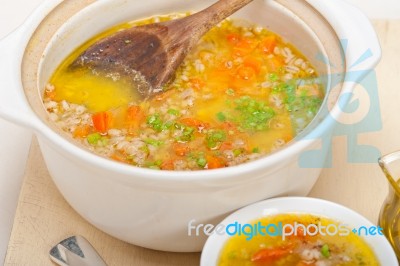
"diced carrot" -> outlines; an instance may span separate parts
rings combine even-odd
[[[220,151],[233,150],[233,146],[231,142],[224,142],[220,145],[219,149]]]
[[[239,91],[237,91],[240,95],[240,92],[243,88],[252,87],[254,86],[254,82],[256,77],[256,71],[253,67],[244,65],[245,64],[241,64],[232,71],[232,73],[229,78],[228,82],[228,86],[234,89]]]
[[[227,41],[232,44],[237,44],[240,40],[241,38],[239,34],[235,33],[230,33],[232,34],[228,34],[227,37]]]
[[[180,156],[184,156],[190,152],[190,147],[189,149],[188,145],[181,143],[174,143],[172,147],[176,155]]]
[[[297,227],[297,230],[295,234],[291,234],[292,232],[290,230],[292,229],[288,227],[285,229],[289,231],[286,232],[288,234],[288,238],[291,239],[299,239],[303,240],[311,238],[310,237],[310,235],[305,234],[304,229],[301,227]]]
[[[277,40],[276,36],[272,35],[264,38],[261,42],[259,46],[262,51],[263,52],[269,54],[273,53],[275,48],[277,44]]]
[[[225,166],[225,163],[222,158],[216,157],[217,156],[212,156],[208,155],[210,156],[206,156],[207,164],[208,169],[214,169],[221,168]]]
[[[202,121],[198,119],[189,117],[187,118],[182,118],[180,121],[181,123],[185,125],[194,127],[199,128],[208,128],[209,126],[209,124]]]
[[[236,75],[232,77],[228,84],[228,86],[236,91],[237,96],[239,96],[246,95],[246,93],[248,90],[247,88],[252,86],[254,82],[254,79],[244,79],[237,74]],[[254,92],[254,87],[253,90]]]
[[[244,38],[242,39],[237,43],[236,47],[241,49],[250,50],[254,49],[255,43],[253,39],[248,38]]]
[[[56,96],[56,94],[55,90],[45,90],[45,96],[49,98],[50,100],[54,100]]]
[[[252,256],[251,260],[252,262],[261,263],[270,263],[279,259],[291,253],[291,250],[287,248],[283,248],[279,247],[281,248],[267,249],[262,249],[258,251]]]
[[[95,130],[101,133],[106,133],[111,126],[112,122],[112,115],[110,112],[104,111],[106,112],[99,112],[92,115],[93,127],[94,125]]]
[[[143,121],[145,119],[145,115],[140,106],[133,105],[135,106],[129,106],[126,113],[126,126],[128,130],[128,133],[132,135],[133,134],[135,133],[137,129]]]
[[[163,162],[160,167],[163,170],[174,170],[174,161],[172,160],[167,160]]]
[[[286,133],[288,134],[284,135],[282,139],[287,143],[288,142],[293,139],[293,135],[290,133]]]
[[[207,87],[203,88],[203,90],[206,89],[212,89],[213,93],[215,88],[225,88],[226,91],[226,84],[231,81],[232,77],[230,76],[235,74],[235,69],[231,68],[228,68],[226,62],[222,62],[217,68],[211,71],[210,72],[207,77]]]
[[[251,79],[255,78],[256,74],[255,70],[251,67],[245,66],[241,66],[243,67],[239,67],[239,69],[237,71],[238,76],[242,79],[245,80],[253,80]]]
[[[233,56],[238,57],[242,57],[249,54],[253,51],[256,46],[255,42],[252,40],[248,38],[244,38],[237,43],[233,49]]]
[[[88,125],[79,125],[81,126],[77,126],[73,133],[73,137],[76,138],[84,138],[88,136],[90,132],[90,126]]]
[[[133,105],[135,106],[129,106],[127,110],[127,120],[131,121],[135,121],[139,119],[137,118],[141,118],[142,114],[142,112],[140,106]]]
[[[292,233],[291,230],[293,230],[289,227],[285,227],[285,233],[287,234],[291,234]]]
[[[198,78],[191,78],[190,80],[189,78],[189,83],[191,84],[194,89],[198,89],[199,90],[203,88],[205,84],[206,83],[202,80]]]
[[[243,65],[247,67],[251,67],[257,74],[260,72],[261,68],[261,61],[258,59],[254,57],[250,57],[250,56],[244,59]]]
[[[231,131],[235,131],[237,130],[237,126],[233,123],[229,121],[225,121],[224,123],[223,121],[222,127],[224,130]]]
[[[284,64],[283,59],[275,56],[275,57],[272,58],[267,60],[266,64],[268,68],[272,72],[277,72]]]
[[[127,163],[128,161],[127,162],[126,157],[120,154],[116,153],[115,153],[111,155],[110,158],[117,161]]]
[[[297,230],[297,236],[301,236],[299,237],[304,236],[305,236],[305,233],[303,228],[302,227],[298,227]]]

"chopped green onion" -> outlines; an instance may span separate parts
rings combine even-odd
[[[179,116],[180,114],[181,113],[177,110],[173,109],[169,109],[168,111],[168,115],[169,114],[176,116]]]
[[[162,161],[161,160],[157,160],[153,162],[146,162],[145,166],[151,169],[158,170],[162,169],[160,167],[162,163]]]
[[[296,94],[296,87],[292,84],[286,84],[285,89],[286,87],[286,92],[289,96],[290,95]]]
[[[272,73],[270,74],[269,75],[269,80],[272,81],[273,81],[273,82],[278,80],[278,75],[276,73]]]
[[[143,146],[139,148],[139,150],[144,152],[148,155],[150,151],[149,150],[148,146],[147,145],[143,145]]]
[[[235,101],[236,107],[235,109],[241,113],[237,116],[236,121],[239,125],[239,130],[245,130],[260,131],[265,130],[269,128],[268,121],[275,116],[274,110],[268,106],[264,102],[258,101],[248,96],[243,96]]]
[[[234,96],[235,95],[235,91],[233,89],[229,88],[230,89],[227,89],[225,93],[230,96]]]
[[[196,160],[198,166],[202,168],[204,168],[207,164],[207,160],[203,157],[201,157]]]
[[[215,148],[222,142],[226,140],[226,135],[225,131],[221,130],[216,130],[208,132],[206,139],[207,143],[207,146],[211,149]]]
[[[235,157],[240,156],[238,155],[242,154],[242,150],[240,149],[236,149],[232,151],[234,152],[233,153]]]
[[[232,104],[232,100],[226,100],[225,103],[229,108]]]
[[[167,130],[171,128],[174,124],[174,122],[172,121],[167,121],[167,122],[163,124],[162,129],[163,130]]]
[[[325,258],[329,258],[330,257],[330,253],[329,246],[326,244],[324,244],[321,249],[321,253]]]
[[[322,99],[318,98],[319,97],[315,97],[310,99],[308,104],[307,104],[309,112],[311,112],[314,116],[317,113],[322,103]]]
[[[147,119],[147,124],[153,128],[155,130],[159,132],[161,132],[163,129],[163,123],[159,115],[157,114],[156,114],[149,116]]]
[[[151,139],[147,139],[143,141],[146,143],[146,144],[154,146],[154,147],[158,147],[164,144],[164,142],[162,141]]]
[[[94,133],[89,135],[88,134],[87,139],[88,143],[92,145],[95,145],[101,140],[102,136],[98,133]]]
[[[98,145],[102,146],[106,146],[108,143],[108,139],[109,138],[102,136],[98,143]]]
[[[256,148],[253,148],[252,153],[260,153],[260,149],[258,147],[254,147]]]
[[[222,112],[218,112],[220,113],[217,113],[217,119],[221,122],[225,122],[227,118],[226,117]]]
[[[196,130],[195,128],[181,124],[177,123],[174,124],[175,129],[180,130],[182,131],[182,135],[176,138],[176,140],[181,141],[187,142],[193,140],[194,138],[194,134]]]
[[[161,168],[162,161],[161,160],[158,160],[154,161],[150,161],[145,163],[145,166],[151,169],[158,170],[162,169]]]
[[[193,140],[194,136],[193,134],[195,131],[195,129],[191,127],[185,127],[185,128],[181,137],[181,140],[188,141],[189,141]]]

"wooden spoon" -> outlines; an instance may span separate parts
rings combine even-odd
[[[118,75],[128,75],[134,82],[135,87],[142,96],[146,98],[162,91],[163,86],[171,79],[189,51],[193,48],[204,34],[221,21],[252,1],[253,0],[220,0],[211,6],[195,14],[183,18],[160,23],[149,24],[135,27],[118,32],[95,43],[85,51],[71,64],[70,68],[83,67],[88,67],[97,72],[102,72],[108,75],[111,73]]]

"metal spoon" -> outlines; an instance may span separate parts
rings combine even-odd
[[[82,236],[73,236],[63,240],[53,247],[50,251],[50,257],[52,261],[61,266],[107,266],[107,265],[90,243]]]

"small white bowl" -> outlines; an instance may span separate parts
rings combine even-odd
[[[303,197],[284,197],[271,199],[256,203],[243,208],[235,212],[222,221],[220,225],[228,225],[236,222],[243,224],[271,215],[286,213],[303,213],[326,217],[338,222],[345,224],[350,228],[359,228],[363,226],[368,228],[376,226],[365,218],[351,209],[335,203],[319,199]],[[389,242],[384,236],[378,235],[370,235],[361,237],[372,247],[381,265],[388,265],[392,266],[399,265],[395,254]],[[230,236],[226,233],[222,234],[213,233],[208,239],[203,249],[201,257],[201,266],[210,266],[217,265],[220,253]]]

